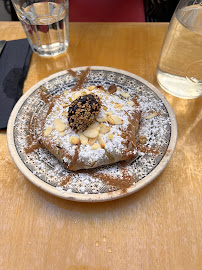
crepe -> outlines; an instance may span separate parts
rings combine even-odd
[[[137,110],[136,103],[128,93],[113,85],[107,91],[102,87],[91,86],[77,91],[66,91],[54,99],[54,103],[46,117],[43,126],[42,133],[39,139],[40,144],[47,149],[68,169],[73,171],[94,168],[115,163],[120,161],[134,159],[137,154],[137,147],[136,136],[138,132],[141,113]],[[75,130],[71,124],[69,114],[73,104],[78,101],[80,97],[92,95],[98,97],[100,101],[99,112],[95,114],[95,119],[89,118],[91,122],[89,126],[83,130],[86,125],[82,125],[81,129]]]

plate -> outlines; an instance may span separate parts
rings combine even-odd
[[[40,112],[45,109],[45,104],[39,97],[39,91],[41,86],[47,87],[49,95],[55,95],[71,89],[75,85],[76,79],[66,71],[64,71],[54,74],[42,80],[29,89],[20,99],[15,106],[10,117],[7,130],[7,140],[10,153],[19,170],[34,184],[45,191],[62,198],[70,200],[90,202],[94,202],[111,200],[123,197],[133,193],[139,190],[153,181],[164,169],[168,163],[174,151],[177,139],[177,126],[175,116],[171,107],[161,92],[148,82],[141,78],[129,72],[113,68],[97,66],[92,66],[88,75],[88,82],[83,86],[98,85],[102,85],[107,89],[111,84],[115,84],[125,91],[128,91],[130,95],[137,95],[142,113],[142,118],[139,131],[140,135],[147,138],[146,147],[156,147],[161,150],[158,154],[154,155],[140,151],[137,159],[130,164],[126,165],[126,169],[131,171],[134,175],[134,181],[127,189],[123,190],[115,188],[111,188],[101,180],[89,177],[88,173],[82,172],[75,176],[71,182],[61,184],[63,180],[70,172],[53,156],[45,149],[39,149],[32,153],[26,154],[24,148],[26,137],[29,133],[29,126],[34,124],[36,119],[40,117]],[[117,164],[104,168],[104,169],[111,172],[117,170]],[[88,67],[79,67],[72,69],[79,74]],[[158,112],[157,115],[151,113]]]

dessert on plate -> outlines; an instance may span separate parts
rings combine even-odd
[[[138,131],[141,114],[137,109],[137,103],[135,99],[132,99],[128,93],[123,91],[115,85],[112,85],[107,89],[101,86],[92,85],[88,87],[83,87],[78,90],[66,91],[60,95],[54,98],[54,102],[45,119],[43,126],[42,133],[39,140],[42,146],[49,150],[64,166],[70,170],[74,171],[99,167],[103,165],[107,165],[122,161],[134,159],[137,155],[137,143],[136,136]]]

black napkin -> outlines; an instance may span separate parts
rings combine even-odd
[[[15,40],[7,42],[0,57],[0,129],[6,128],[8,121],[9,117],[14,106],[22,94],[23,85],[27,75],[29,66],[30,59],[32,54],[32,50],[27,40],[28,39],[21,39],[19,40]]]

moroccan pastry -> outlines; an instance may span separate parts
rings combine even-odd
[[[136,104],[127,92],[123,92],[120,88],[113,85],[106,90],[101,86],[92,86],[76,91],[66,91],[55,99],[53,105],[44,122],[43,131],[39,140],[42,146],[49,150],[67,169],[75,171],[85,169],[93,168],[135,158],[137,154],[136,136],[138,131],[141,113],[137,111]]]

